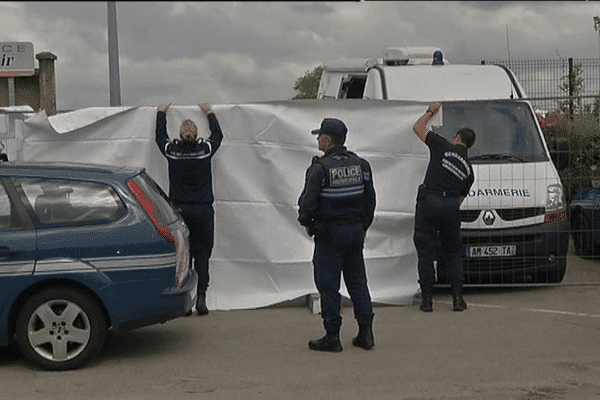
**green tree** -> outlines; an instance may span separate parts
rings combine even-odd
[[[294,84],[293,89],[298,93],[291,99],[316,99],[317,97],[320,81],[323,71],[323,66],[316,66],[312,71],[307,71],[304,76],[297,79]]]
[[[577,63],[573,65],[573,69],[570,74],[563,76],[561,84],[559,85],[559,89],[564,92],[570,99],[559,102],[559,110],[565,115],[572,117],[577,114],[580,114],[585,111],[583,105],[581,96],[584,88],[583,67],[581,63]]]

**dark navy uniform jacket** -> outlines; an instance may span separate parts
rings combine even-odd
[[[169,187],[169,199],[176,204],[212,204],[214,199],[212,184],[211,159],[219,148],[223,138],[222,132],[216,116],[212,113],[207,114],[211,134],[208,140],[198,143],[193,147],[184,147],[179,139],[170,140],[166,129],[166,114],[158,111],[156,125],[156,142],[161,152],[168,159]]]
[[[467,150],[464,146],[452,144],[444,138],[430,130],[425,142],[430,151],[430,160],[423,183],[426,188],[434,190],[441,190],[456,193],[456,197],[461,196],[466,197],[474,181],[474,177],[472,167],[467,156]]]
[[[343,146],[325,154],[323,157],[314,157],[311,165],[306,172],[305,185],[298,201],[299,207],[299,223],[314,233],[315,225],[346,220],[361,221],[366,231],[373,221],[376,199],[370,164]]]

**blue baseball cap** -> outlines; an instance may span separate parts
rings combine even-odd
[[[339,138],[345,141],[347,133],[347,128],[345,124],[341,120],[333,118],[325,118],[322,122],[320,128],[312,131],[312,135],[326,134],[330,136]]]

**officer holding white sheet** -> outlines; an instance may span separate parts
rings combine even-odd
[[[208,139],[199,138],[196,124],[190,119],[185,120],[180,124],[179,139],[171,140],[167,133],[167,124],[166,115],[170,105],[158,107],[157,112],[155,140],[161,152],[166,158],[168,162],[169,186],[169,198],[177,208],[189,229],[190,252],[193,259],[194,267],[199,276],[196,310],[199,315],[207,315],[209,311],[206,305],[206,292],[209,282],[209,260],[211,256],[214,244],[214,211],[213,207],[214,197],[212,183],[212,174],[211,161],[223,141],[223,134],[219,123],[209,104],[205,103],[198,105],[207,118],[211,134]]]
[[[414,133],[428,146],[430,153],[430,160],[423,183],[419,188],[416,207],[415,220],[414,243],[418,253],[418,264],[419,282],[422,294],[421,310],[425,312],[433,311],[432,295],[434,280],[434,262],[440,239],[443,247],[445,262],[451,282],[454,311],[462,311],[468,308],[462,294],[463,284],[462,251],[463,247],[460,234],[460,205],[468,193],[474,181],[473,169],[468,159],[467,150],[475,143],[476,134],[469,128],[462,128],[457,131],[451,142],[428,129],[429,120],[440,111],[441,104],[433,102],[413,126]]]

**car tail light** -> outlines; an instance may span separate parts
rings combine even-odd
[[[130,180],[126,183],[129,189],[134,195],[144,210],[150,218],[161,236],[169,243],[174,243],[175,240],[172,232],[165,223],[161,222],[159,219],[156,207],[153,202],[149,199],[138,185],[132,180]]]
[[[181,287],[187,276],[190,270],[190,260],[189,243],[187,235],[178,230],[175,233],[176,255],[176,266],[175,287]]]
[[[159,233],[168,243],[175,246],[176,254],[176,263],[175,286],[180,287],[187,277],[190,270],[190,261],[189,240],[187,234],[179,230],[171,230],[166,222],[163,213],[162,214],[153,200],[146,193],[141,186],[133,180],[128,180],[127,185],[130,190],[151,220]]]

